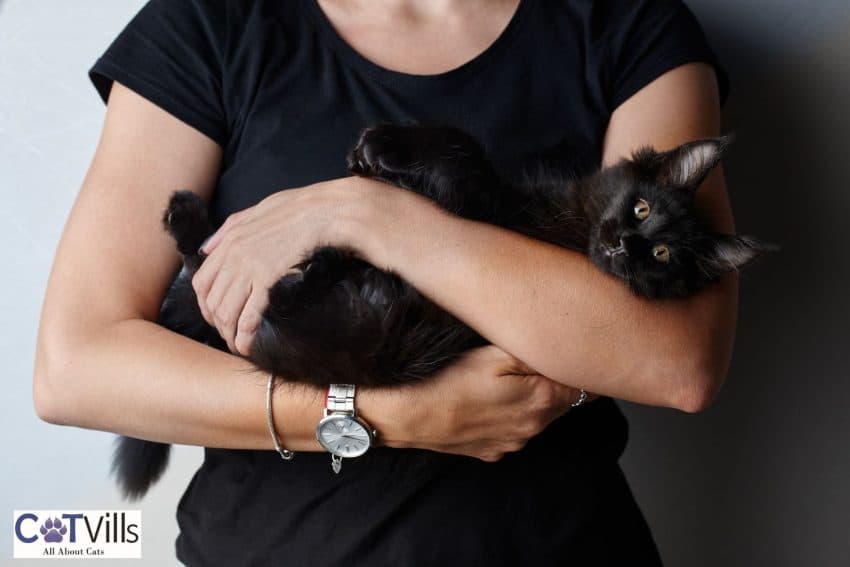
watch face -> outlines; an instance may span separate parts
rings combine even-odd
[[[320,443],[330,452],[343,457],[355,457],[364,454],[370,446],[370,437],[368,432],[357,420],[347,416],[335,416],[331,415],[321,421],[317,429],[317,436]]]

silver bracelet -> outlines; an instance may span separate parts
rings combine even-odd
[[[580,395],[579,399],[571,404],[572,405],[570,406],[574,408],[579,406],[586,401],[587,397],[587,393],[584,389],[580,389]]]
[[[274,426],[274,423],[272,415],[272,394],[274,374],[270,373],[267,389],[266,406],[266,410],[269,430],[276,450],[284,460],[290,460],[294,457],[295,453],[282,447]]]

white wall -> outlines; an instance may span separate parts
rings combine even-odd
[[[739,134],[726,166],[738,228],[782,243],[785,251],[743,278],[738,339],[732,370],[716,405],[697,416],[623,403],[631,422],[631,441],[622,462],[669,566],[850,565],[850,458],[847,441],[850,425],[847,347],[848,290],[847,235],[850,124],[848,120],[850,6],[845,0],[809,2],[785,0],[690,0],[732,75],[733,92],[725,113],[727,127]],[[85,72],[142,4],[143,0],[7,0],[0,4],[0,219],[3,271],[0,310],[6,321],[0,336],[0,355],[5,364],[0,423],[0,564],[10,558],[12,509],[128,507],[118,499],[107,473],[113,434],[49,425],[36,418],[30,401],[33,351],[42,298],[56,243],[95,148],[104,110]],[[174,565],[175,505],[202,455],[199,448],[179,447],[165,478],[138,507],[144,511],[144,565]]]

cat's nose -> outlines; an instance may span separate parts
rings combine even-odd
[[[628,255],[623,238],[618,236],[616,245],[609,244],[605,247],[605,251],[606,255],[611,256],[624,255]]]
[[[611,249],[620,249],[625,247],[625,244],[623,236],[615,236],[612,240],[612,244],[609,245]]]

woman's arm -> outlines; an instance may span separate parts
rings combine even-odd
[[[687,300],[651,301],[633,296],[622,283],[600,272],[583,255],[500,228],[449,215],[423,198],[405,191],[376,188],[361,226],[347,234],[368,260],[379,266],[393,270],[446,310],[450,311],[491,341],[550,379],[615,398],[695,412],[708,407],[723,382],[731,356],[737,310],[737,280],[734,274]],[[645,143],[665,150],[689,140],[717,135],[720,125],[719,100],[715,74],[706,64],[684,65],[661,76],[620,106],[612,116],[605,139],[604,163],[612,163]],[[708,178],[697,194],[697,205],[717,230],[733,233],[734,228],[722,173],[719,169]]]
[[[269,447],[271,440],[262,423],[263,376],[246,376],[251,366],[237,358],[205,346],[155,324],[163,296],[180,263],[173,241],[161,226],[161,216],[172,190],[189,188],[209,200],[221,162],[221,150],[217,144],[117,82],[111,89],[101,138],[58,245],[45,296],[39,328],[34,369],[33,393],[36,412],[47,421],[135,436],[151,440],[229,446]]]
[[[191,340],[155,323],[165,291],[181,262],[171,239],[162,228],[161,215],[174,189],[190,188],[208,200],[221,164],[221,150],[213,141],[115,81],[109,99],[101,140],[59,242],[48,284],[39,327],[34,366],[33,395],[36,413],[47,422],[101,430],[160,442],[244,449],[274,449],[264,416],[267,377],[246,360]],[[494,347],[484,347],[444,369],[433,381],[400,389],[364,389],[358,395],[358,408],[389,446],[425,448],[493,460],[519,447],[569,407],[577,391],[533,374],[512,356]],[[285,383],[275,389],[274,409],[277,430],[287,448],[297,451],[321,451],[314,434],[324,406],[324,392],[315,387]]]

